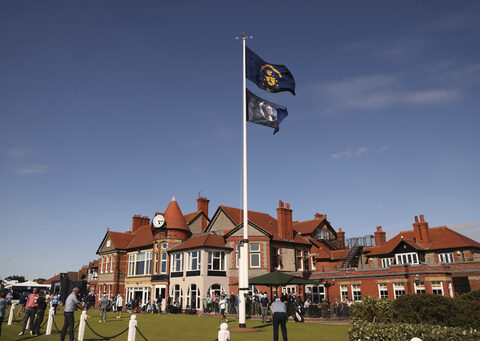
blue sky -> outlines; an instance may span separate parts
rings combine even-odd
[[[94,1],[4,1],[0,3],[0,227],[2,238],[0,277],[17,273],[32,278],[49,277],[61,271],[75,270],[93,258],[107,227],[120,231],[128,229],[133,214],[151,215],[165,209],[174,193],[184,213],[195,211],[198,192],[209,198],[212,212],[220,204],[241,207],[241,43],[233,38],[243,31],[254,36],[248,46],[268,62],[287,65],[297,80],[296,97],[288,93],[268,94],[249,82],[247,86],[260,97],[287,106],[289,114],[274,137],[270,128],[248,125],[249,209],[275,214],[279,199],[291,203],[295,220],[311,219],[315,212],[326,213],[334,228],[342,227],[349,237],[371,234],[379,224],[390,234],[410,228],[415,215],[424,214],[430,226],[449,225],[479,240],[480,214],[479,93],[480,83],[480,6],[477,1],[453,1],[273,2],[246,1],[228,5],[224,2]]]

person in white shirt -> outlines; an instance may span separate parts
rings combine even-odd
[[[223,294],[219,302],[219,306],[220,310],[221,318],[220,322],[222,323],[225,320],[227,323],[228,321],[225,316],[226,302],[226,298]]]
[[[123,298],[120,293],[119,295],[118,293],[116,301],[117,314],[117,318],[121,318],[122,311],[123,309]]]

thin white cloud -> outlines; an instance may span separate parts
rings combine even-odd
[[[31,166],[20,168],[14,170],[14,173],[19,175],[23,175],[40,174],[48,172],[50,169],[50,167],[48,166],[44,166],[38,165],[36,166]]]
[[[7,150],[8,155],[13,158],[20,158],[26,156],[31,151],[27,148],[12,148]]]
[[[456,89],[441,88],[433,89],[428,89],[408,90],[404,88],[405,81],[402,76],[393,74],[378,74],[372,75],[349,78],[320,85],[319,91],[327,107],[326,110],[332,112],[343,110],[369,110],[382,109],[393,106],[412,105],[421,105],[442,104],[457,101],[461,96],[461,92]]]
[[[366,147],[361,147],[356,149],[348,148],[347,150],[338,152],[331,155],[332,159],[348,159],[357,158],[368,155],[369,151],[370,150]]]
[[[378,148],[377,152],[378,154],[382,154],[389,150],[389,146],[388,145],[384,145],[382,146],[379,148]]]

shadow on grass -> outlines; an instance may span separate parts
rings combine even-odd
[[[274,324],[272,323],[268,323],[264,324],[253,327],[255,329],[260,329],[271,326]]]

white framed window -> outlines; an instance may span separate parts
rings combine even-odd
[[[393,283],[394,297],[395,299],[406,294],[405,289],[404,283]]]
[[[340,285],[340,291],[341,301],[349,300],[348,290],[348,286],[346,285]]]
[[[425,284],[422,280],[422,282],[414,283],[415,293],[418,294],[425,294],[426,292],[425,288]]]
[[[438,255],[440,264],[441,263],[452,263],[454,262],[454,258],[453,253],[441,253],[439,254]]]
[[[312,303],[316,304],[321,302],[326,299],[325,298],[325,289],[323,285],[315,286],[317,285],[308,285],[306,286],[306,290],[307,296],[311,297],[310,298]]]
[[[161,259],[160,272],[163,274],[167,273],[167,261],[168,257],[166,252],[162,252],[161,255]]]
[[[107,248],[111,246],[111,241],[109,238],[106,242],[106,246]]]
[[[297,271],[303,271],[304,269],[304,263],[303,259],[304,251],[302,250],[296,250],[296,255]]]
[[[432,294],[442,295],[442,296],[444,295],[443,284],[441,281],[433,281],[431,282],[432,290]]]
[[[187,297],[186,306],[191,309],[199,309],[200,307],[200,292],[198,286],[195,284],[191,284],[188,288],[187,293]]]
[[[114,258],[115,257],[111,256],[110,263],[110,272],[113,273],[114,262]]]
[[[378,286],[379,294],[379,298],[383,299],[388,298],[388,288],[386,283],[379,283]]]
[[[128,276],[136,276],[147,275],[151,274],[151,267],[152,251],[142,252],[130,254],[128,260]]]
[[[157,274],[158,272],[158,255],[156,252],[154,255],[154,262],[153,260],[154,266],[154,274]]]
[[[292,294],[295,293],[296,295],[296,286],[294,285],[288,285],[283,287],[282,288],[282,293],[286,295]]]
[[[106,273],[110,272],[109,267],[110,256],[107,256],[105,259],[106,263],[105,264],[105,273]]]
[[[389,268],[393,263],[394,265],[394,258],[392,257],[388,257],[390,258],[382,258],[382,267],[385,268]]]
[[[419,264],[419,261],[418,256],[416,252],[412,252],[410,253],[406,253],[396,254],[395,256],[396,264]]]
[[[182,301],[183,297],[182,292],[180,285],[176,284],[173,288],[172,293],[173,302],[172,303],[174,304],[179,303],[181,307],[182,305]]]
[[[235,255],[236,259],[235,265],[236,263],[236,268],[239,268],[240,254],[240,244],[236,244],[236,251]]]
[[[183,253],[177,253],[173,255],[172,256],[172,272],[183,272]]]
[[[249,244],[250,246],[250,267],[253,268],[259,268],[261,264],[260,263],[260,244],[254,243],[253,244]]]
[[[361,301],[362,299],[361,289],[360,284],[352,284],[351,287],[352,293],[352,297],[353,301]]]
[[[104,257],[100,257],[101,261],[100,263],[101,263],[100,269],[100,273],[103,273],[104,271]]]
[[[316,260],[314,255],[310,257],[310,267],[312,271],[315,270],[316,270]]]
[[[131,276],[135,275],[135,254],[130,254],[128,260],[128,275]]]
[[[190,252],[189,253],[189,265],[188,270],[192,271],[196,271],[201,269],[201,258],[200,251],[192,251]]]
[[[221,271],[225,271],[225,252],[221,251],[209,251],[208,254],[208,270]]]

